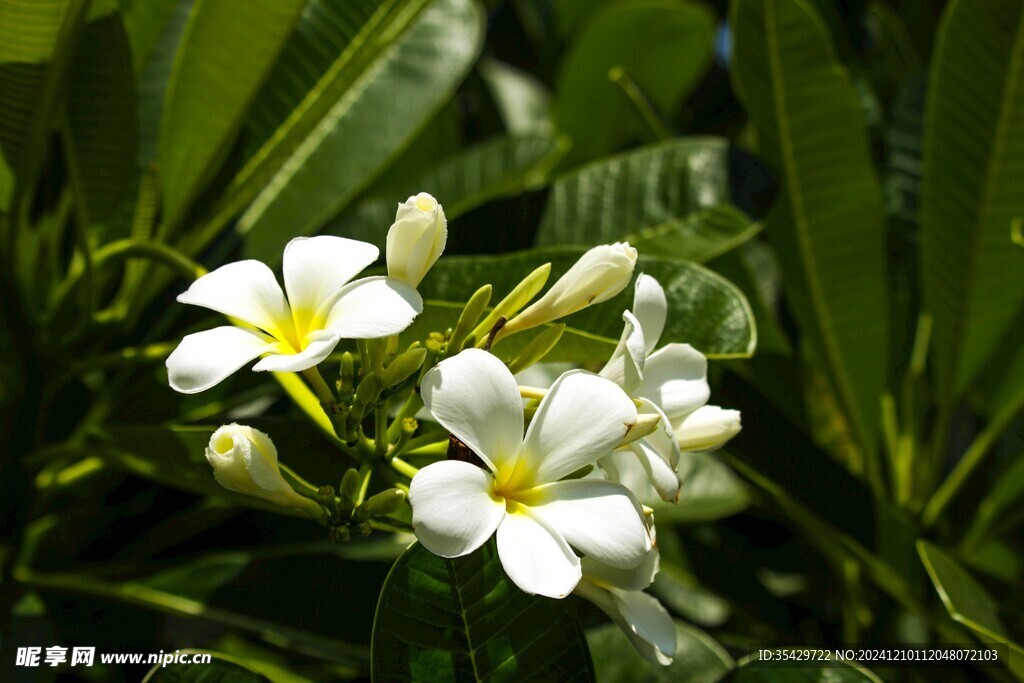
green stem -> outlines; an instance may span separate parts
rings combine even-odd
[[[395,442],[399,436],[402,429],[402,425],[405,419],[414,416],[423,405],[422,398],[416,387],[412,387],[406,400],[388,429],[388,442]]]
[[[613,67],[608,73],[608,78],[621,88],[634,107],[659,141],[664,141],[670,139],[674,136],[672,132],[657,113],[649,99],[643,92],[633,78],[621,67]]]
[[[389,443],[387,417],[387,400],[385,399],[377,404],[374,411],[374,416],[375,424],[374,435],[375,451],[377,456],[382,459],[386,457]]]
[[[317,501],[319,488],[310,483],[285,464],[278,462],[279,468],[284,478],[296,492],[305,497]]]
[[[354,506],[359,507],[365,499],[372,473],[372,469],[368,461],[361,464],[359,471],[360,475],[360,485],[354,500]]]
[[[176,348],[178,342],[166,342],[140,347],[130,347],[82,361],[71,363],[70,370],[75,373],[80,373],[112,367],[120,367],[130,363],[137,363],[141,364],[164,359]]]
[[[343,442],[347,442],[348,434],[345,417],[337,412],[337,406],[335,396],[320,373],[318,368],[315,366],[302,371],[303,376],[307,379],[319,401],[322,409],[329,419],[337,438]]]
[[[419,469],[412,465],[397,457],[395,457],[389,461],[392,468],[397,472],[407,477],[411,480],[418,473]]]

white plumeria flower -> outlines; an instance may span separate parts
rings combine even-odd
[[[655,545],[641,565],[631,570],[616,569],[588,557],[582,560],[583,578],[573,592],[594,604],[607,614],[629,639],[637,651],[650,662],[663,665],[671,664],[676,648],[676,629],[671,617],[658,600],[643,591],[652,584],[659,569],[659,554]]]
[[[626,242],[595,246],[583,254],[573,265],[542,297],[511,319],[499,332],[496,339],[564,317],[591,305],[603,302],[620,293],[628,284],[632,277],[637,258],[637,251]]]
[[[616,568],[633,568],[643,562],[652,544],[638,501],[624,486],[605,480],[581,479],[558,481],[610,452],[637,420],[635,404],[614,383],[589,373],[574,371],[561,375],[541,402],[524,438],[524,411],[517,384],[507,367],[493,355],[479,349],[468,349],[430,369],[421,383],[423,402],[439,422],[481,458],[487,469],[462,461],[441,461],[419,470],[410,485],[414,532],[428,550],[443,557],[459,557],[474,551],[496,533],[499,558],[509,578],[525,592],[561,599],[571,592],[581,578],[581,561],[572,548]]]
[[[387,233],[386,256],[389,276],[403,281],[416,287],[443,252],[447,236],[447,221],[442,207],[429,193],[418,193],[399,205],[395,221]]]
[[[250,427],[233,423],[219,428],[213,433],[205,453],[206,457],[213,469],[215,479],[220,485],[229,490],[261,498],[280,506],[299,510],[313,519],[321,518],[325,513],[317,503],[296,493],[280,473],[277,449],[267,434]]]
[[[284,292],[269,267],[254,259],[227,264],[197,279],[177,300],[183,303],[206,307],[242,321],[258,329],[224,326],[186,336],[166,361],[171,388],[190,395],[210,388],[257,357],[263,355],[253,370],[297,372],[314,367],[331,353],[341,339],[379,338],[399,333],[409,325],[422,308],[422,299],[412,286],[391,278],[371,277],[349,282],[352,278],[378,258],[379,250],[369,243],[333,236],[292,239],[285,248],[283,259]]]
[[[612,356],[600,374],[618,384],[641,405],[640,412],[661,415],[661,420],[655,432],[629,445],[660,498],[668,502],[677,502],[681,483],[676,472],[682,451],[714,450],[740,431],[740,412],[706,405],[710,395],[707,379],[707,362],[703,354],[687,344],[671,343],[654,352],[663,331],[667,314],[667,301],[663,288],[653,277],[641,273],[635,284],[633,310],[624,312],[625,327],[622,336]],[[603,460],[601,465],[613,480],[627,483],[629,462],[617,457]]]

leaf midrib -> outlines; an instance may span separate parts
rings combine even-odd
[[[774,76],[771,80],[776,114],[780,131],[780,148],[787,177],[790,182],[795,232],[802,257],[807,265],[806,273],[813,306],[817,313],[816,319],[818,329],[825,347],[825,356],[839,391],[839,398],[853,422],[862,447],[867,447],[863,416],[852,393],[845,368],[841,362],[837,341],[831,333],[831,315],[825,303],[821,282],[818,276],[817,260],[810,246],[807,228],[808,221],[804,214],[802,193],[795,169],[795,157],[792,147],[787,108],[784,103],[783,72],[779,50],[775,17],[777,9],[776,0],[769,0],[766,7],[765,18],[766,48],[769,54],[769,64]],[[812,22],[817,22],[818,18],[797,0],[802,9]]]
[[[466,611],[462,594],[461,587],[452,560],[446,560],[445,563],[449,571],[451,579],[451,584],[455,592],[459,612],[459,616],[462,622],[466,639],[468,654],[473,670],[474,679],[477,681],[482,681],[476,659],[476,650],[473,645],[469,626],[466,616]]]

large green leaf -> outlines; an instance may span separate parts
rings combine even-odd
[[[1024,5],[1018,0],[956,0],[948,6],[939,31],[930,77],[926,119],[921,216],[921,235],[924,305],[934,318],[932,356],[939,396],[947,405],[966,389],[1011,323],[1024,298],[1019,276],[1024,270],[1024,251],[1011,245],[1011,222],[1024,214]]]
[[[465,558],[441,559],[416,543],[396,562],[382,590],[374,623],[371,655],[374,681],[518,681],[527,677],[563,681],[595,680],[586,640],[568,602],[524,594],[505,577],[494,543],[490,542]]]
[[[989,537],[1007,525],[1024,519],[1024,452],[1018,452],[1015,458],[1011,458],[1010,463],[998,477],[994,485],[978,506],[965,540],[973,545],[982,539]]]
[[[606,625],[588,632],[587,639],[594,656],[594,668],[601,683],[630,683],[640,680],[653,683],[686,681],[692,683],[715,683],[733,668],[734,662],[725,649],[701,629],[676,621],[676,652],[671,664],[667,666],[652,664],[639,655],[618,627],[614,625]]]
[[[136,72],[141,72],[159,41],[180,0],[119,0],[122,19],[131,45],[132,62]]]
[[[243,187],[263,187],[237,225],[240,232],[246,235],[246,254],[267,261],[276,261],[286,240],[296,234],[311,234],[344,207],[384,169],[448,99],[476,57],[481,45],[483,16],[474,0],[397,0],[373,16],[381,20],[368,23],[278,131],[248,163],[235,182]]]
[[[660,343],[688,342],[710,357],[746,357],[752,353],[756,344],[756,330],[746,297],[729,282],[698,265],[684,261],[640,256],[635,270],[656,277],[664,288],[668,299],[669,315]],[[425,299],[462,304],[483,284],[493,284],[495,301],[512,290],[518,282],[535,268],[545,263],[552,263],[549,284],[566,272],[585,250],[567,247],[529,250],[505,255],[443,258],[435,265],[418,288]],[[607,354],[566,359],[581,362],[606,360],[622,332],[622,312],[632,307],[633,287],[626,287],[621,294],[604,303],[589,307],[564,319],[568,327],[604,338]],[[506,347],[503,341],[496,349],[501,354]]]
[[[556,122],[573,140],[574,145],[565,163],[570,165],[589,160],[615,150],[639,132],[646,137],[643,119],[620,86],[610,79],[609,70],[618,67],[624,69],[656,111],[665,117],[674,114],[686,94],[710,63],[714,22],[711,12],[702,5],[678,0],[632,0],[601,8],[583,27],[564,58],[557,86]]]
[[[524,191],[543,183],[551,166],[565,153],[567,143],[561,138],[543,133],[513,136],[499,136],[461,152],[437,164],[431,171],[399,190],[389,188],[389,196],[374,196],[363,200],[330,224],[326,232],[368,241],[383,247],[388,229],[394,220],[396,205],[407,197],[423,191],[433,194],[443,206],[449,221],[490,200]],[[451,224],[449,229],[458,230],[458,224]]]
[[[853,423],[862,446],[870,451],[875,447],[880,399],[886,366],[886,318],[884,228],[882,200],[869,152],[864,117],[851,81],[839,63],[826,28],[813,8],[802,0],[740,0],[732,5],[732,23],[735,33],[734,82],[754,126],[759,151],[777,167],[782,188],[778,202],[769,218],[767,231],[776,244],[785,279],[786,292],[804,332],[816,344],[844,410]]]
[[[167,88],[159,142],[159,155],[163,180],[165,220],[175,224],[203,182],[207,180],[228,151],[242,125],[244,114],[285,42],[305,0],[252,0],[242,12],[235,5],[214,0],[198,0],[192,9]]]
[[[1024,648],[1007,638],[1007,631],[999,614],[999,605],[955,559],[935,545],[921,539],[917,544],[918,553],[944,606],[954,620],[965,625],[981,640],[987,643],[1002,644],[1008,648],[1002,652],[1008,659],[1004,663],[1019,676],[1024,676]]]
[[[727,203],[729,198],[728,140],[716,137],[690,137],[645,147],[598,161],[561,176],[554,182],[537,236],[540,245],[570,244],[589,245],[616,240],[628,235],[645,231],[674,230],[686,215],[697,210]]]
[[[89,220],[95,223],[106,223],[119,213],[125,216],[124,205],[134,199],[134,190],[137,186],[139,134],[139,111],[129,40],[118,14],[114,13],[90,22],[83,31],[71,63],[66,94],[66,103],[73,153],[68,161],[80,190]]]

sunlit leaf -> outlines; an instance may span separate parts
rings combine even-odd
[[[864,116],[851,80],[839,63],[827,29],[813,7],[803,0],[741,0],[732,4],[731,23],[735,32],[734,83],[756,130],[758,152],[775,165],[780,175],[781,195],[769,218],[766,232],[777,246],[788,301],[793,305],[803,332],[814,343],[835,388],[842,407],[857,431],[861,447],[870,452],[875,448],[880,398],[886,369],[887,307],[885,288],[885,252],[882,198],[870,157]]]
[[[1024,250],[1014,248],[1010,240],[1011,221],[1024,214],[1024,68],[1024,6],[1018,0],[957,0],[947,6],[938,35],[928,89],[921,214],[921,236],[924,306],[933,315],[932,358],[939,397],[946,406],[966,389],[1013,320],[1024,299],[1019,273],[1024,272]]]

